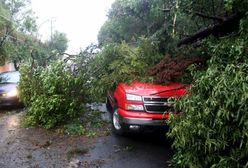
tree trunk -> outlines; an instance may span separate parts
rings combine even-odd
[[[236,30],[238,30],[240,21],[245,15],[244,11],[243,13],[237,13],[223,19],[223,22],[210,26],[201,30],[190,36],[179,41],[178,46],[179,47],[183,45],[189,44],[205,38],[209,36],[210,35],[218,36],[222,36],[232,32]]]

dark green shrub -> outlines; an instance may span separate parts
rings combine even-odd
[[[84,101],[83,96],[83,86],[84,80],[77,76],[72,73],[66,66],[63,62],[53,62],[49,67],[45,68],[33,68],[24,64],[20,69],[21,75],[21,79],[19,84],[20,94],[21,99],[27,107],[27,112],[25,116],[24,122],[28,125],[41,125],[47,128],[52,128],[60,124],[62,124],[82,114],[83,110],[83,105]]]
[[[248,42],[247,38],[248,36],[247,32],[248,26],[248,18],[242,20],[240,36],[232,37],[228,37],[221,39],[211,39],[207,40],[205,48],[202,50],[212,56],[207,71],[203,72],[195,72],[195,77],[196,81],[193,84],[189,94],[176,102],[176,107],[185,113],[171,120],[171,129],[168,135],[174,139],[173,145],[175,153],[171,161],[172,167],[219,168],[225,168],[248,167],[248,78],[248,56],[247,47]]]

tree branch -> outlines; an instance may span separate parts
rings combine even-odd
[[[8,30],[7,28],[5,35],[4,36],[0,42],[0,47],[2,47],[4,43],[7,39],[7,37],[15,30],[13,29],[12,29],[8,31]]]
[[[198,40],[204,39],[205,38],[210,35],[218,36],[223,35],[225,35],[237,29],[239,25],[239,21],[245,16],[245,12],[240,12],[242,13],[237,13],[223,19],[223,22],[210,26],[199,31],[189,37],[180,40],[177,46],[179,47],[182,45],[184,45],[192,43]]]
[[[222,22],[224,19],[223,17],[213,16],[209,16],[204,14],[200,12],[196,12],[193,14],[204,18],[215,20]]]
[[[166,55],[159,63],[152,67],[148,70],[149,75],[156,76],[156,82],[161,83],[165,83],[169,81],[173,81],[178,77],[183,75],[188,67],[193,64],[204,64],[209,58],[206,56],[200,56],[196,55],[188,57],[184,56],[171,57],[170,55]]]
[[[158,8],[158,10],[160,10],[164,12],[170,12],[172,10],[168,8]]]

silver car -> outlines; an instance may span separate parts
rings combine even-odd
[[[17,71],[8,71],[10,72],[6,72],[0,73],[0,106],[8,106],[17,105],[21,105],[18,94],[17,85],[19,81],[20,77],[20,73]]]

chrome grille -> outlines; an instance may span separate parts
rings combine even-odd
[[[164,103],[168,101],[168,98],[164,97],[144,97],[143,99],[145,103],[153,103],[151,102],[158,103]]]
[[[171,111],[172,108],[171,108],[167,102],[168,102],[168,98],[166,97],[143,97],[144,104],[146,112],[153,113],[162,113],[166,112]]]

